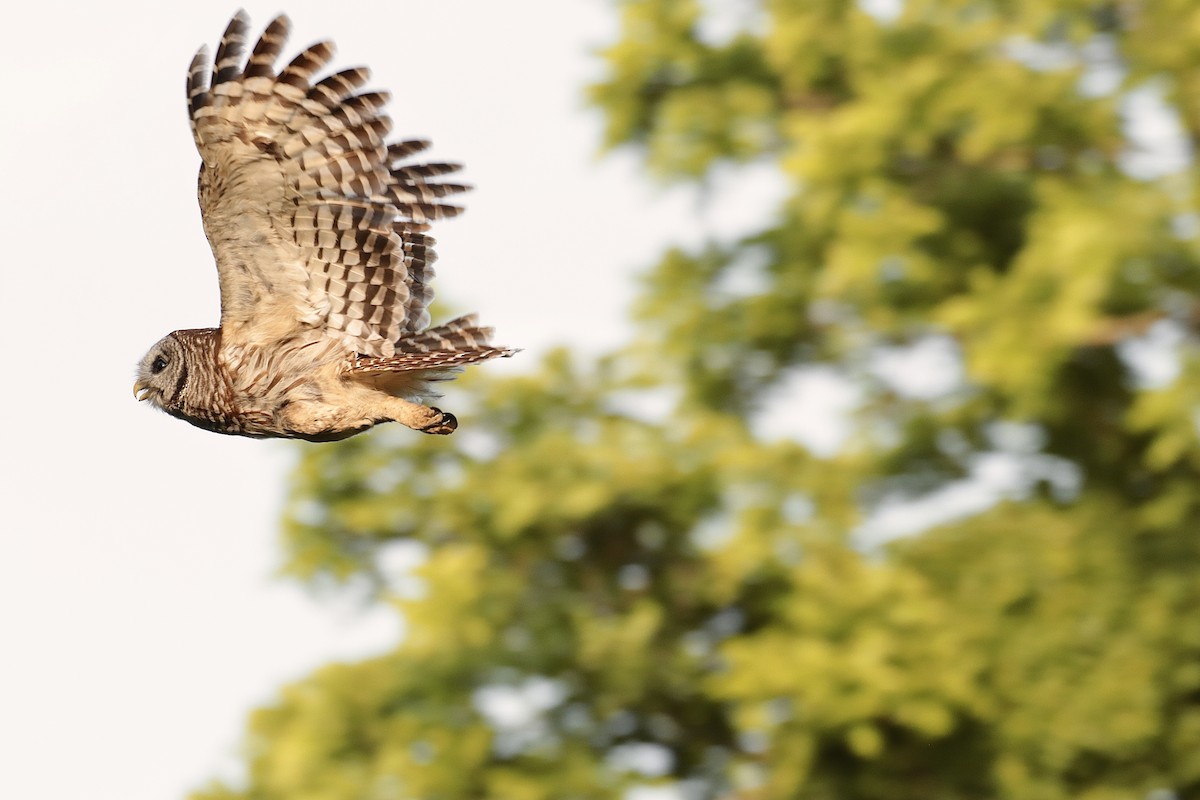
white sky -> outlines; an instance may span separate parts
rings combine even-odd
[[[132,399],[133,366],[148,346],[171,329],[217,324],[218,290],[194,198],[197,163],[183,110],[186,66],[199,44],[214,46],[235,5],[122,2],[87,4],[41,0],[8,8],[0,67],[7,76],[0,130],[5,315],[4,359],[21,380],[6,380],[0,407],[7,426],[0,467],[0,796],[25,800],[160,800],[178,797],[216,773],[230,774],[247,712],[285,683],[330,660],[360,658],[394,644],[401,631],[395,617],[313,600],[292,584],[271,579],[278,562],[277,520],[294,446],[210,435],[141,406]],[[698,241],[702,230],[730,230],[771,204],[745,187],[730,187],[729,201],[702,212],[687,192],[651,189],[632,158],[595,159],[600,117],[583,109],[581,87],[599,71],[589,51],[615,36],[614,11],[606,0],[333,3],[293,0],[293,49],[327,36],[339,44],[338,68],[364,63],[373,68],[375,87],[392,89],[396,134],[434,139],[433,157],[466,162],[470,214],[439,227],[439,291],[461,310],[479,310],[505,343],[526,347],[526,356],[486,367],[496,373],[519,370],[562,342],[598,351],[625,340],[632,273],[648,264],[668,239]],[[280,7],[253,1],[245,3],[257,32]]]

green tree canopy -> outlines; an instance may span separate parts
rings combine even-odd
[[[529,376],[500,381],[473,374],[454,390],[470,400],[461,431],[447,440],[381,433],[303,450],[286,523],[290,573],[305,581],[366,582],[409,623],[396,650],[362,663],[332,665],[288,688],[249,722],[247,785],[206,788],[194,800],[535,799],[620,798],[635,784],[675,785],[685,798],[1071,798],[1200,797],[1200,458],[1197,411],[1200,371],[1193,335],[1198,279],[1196,166],[1187,154],[1200,132],[1200,6],[1184,1],[906,0],[895,15],[870,14],[851,0],[769,0],[758,2],[623,1],[621,38],[603,53],[608,75],[589,92],[606,117],[608,146],[636,148],[658,179],[713,185],[766,163],[786,179],[787,198],[745,239],[683,241],[646,274],[631,345],[594,363],[554,352]],[[762,424],[770,404],[790,403],[789,380],[818,365],[858,386],[851,433],[835,455],[818,455]],[[883,546],[867,539],[882,510],[922,499],[928,508],[970,484],[989,463],[1018,476],[1001,501]],[[947,388],[918,373],[903,381],[879,365],[933,341],[955,355],[964,376]],[[1134,113],[1146,108],[1182,154],[1173,161],[1143,147]],[[413,576],[394,568],[394,548],[420,546],[426,558]],[[1140,354],[1158,340],[1174,375],[1153,377]]]

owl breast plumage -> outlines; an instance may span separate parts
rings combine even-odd
[[[452,415],[422,404],[434,381],[447,379],[463,366],[516,352],[490,343],[491,332],[469,315],[429,329],[435,241],[426,234],[430,221],[458,214],[460,208],[445,201],[468,187],[440,180],[460,168],[454,164],[409,162],[429,144],[421,139],[388,143],[387,93],[362,90],[369,78],[366,68],[347,69],[313,80],[333,59],[332,43],[318,42],[275,70],[290,27],[286,17],[275,18],[250,48],[248,18],[240,10],[228,24],[211,67],[204,47],[194,57],[186,80],[191,127],[201,158],[198,193],[204,227],[216,261],[221,297],[220,328],[174,331],[150,349],[139,366],[135,395],[207,431],[251,436],[336,440],[391,420],[428,433],[451,433],[458,424]]]

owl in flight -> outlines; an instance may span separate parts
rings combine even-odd
[[[312,77],[333,59],[333,43],[323,41],[304,50],[278,72],[274,68],[290,29],[287,17],[274,18],[247,55],[249,20],[240,10],[226,28],[210,70],[205,47],[191,61],[187,85],[192,132],[201,157],[198,194],[204,227],[216,260],[221,296],[220,328],[174,331],[154,345],[139,364],[134,395],[200,428],[224,434],[330,441],[346,438],[390,420],[426,433],[449,434],[457,427],[455,416],[419,402],[431,395],[430,382],[448,379],[463,366],[516,352],[490,343],[491,332],[469,315],[429,329],[435,240],[425,234],[430,220],[456,215],[461,209],[443,201],[468,187],[438,180],[460,167],[443,163],[409,163],[409,157],[429,146],[425,140],[385,142],[392,125],[384,110],[387,93],[361,90],[370,75],[365,68],[346,69],[314,82]]]

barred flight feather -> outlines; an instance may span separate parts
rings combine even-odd
[[[465,183],[438,183],[437,178],[459,171],[450,163],[408,164],[405,159],[429,146],[425,139],[385,143],[392,122],[384,111],[390,96],[386,91],[362,91],[370,76],[365,66],[343,69],[314,82],[315,75],[332,61],[334,46],[320,41],[299,53],[275,76],[274,67],[291,28],[285,17],[276,18],[250,48],[248,18],[240,11],[227,26],[210,70],[202,47],[189,69],[188,97],[194,135],[204,160],[199,194],[224,286],[244,279],[223,265],[238,260],[251,268],[251,279],[264,280],[277,289],[284,283],[268,273],[281,271],[247,265],[242,255],[249,240],[278,239],[295,247],[291,260],[309,276],[303,283],[291,278],[292,304],[304,319],[322,318],[330,333],[355,351],[374,356],[392,356],[401,337],[427,327],[434,257],[428,240],[416,235],[429,221],[457,215],[462,209],[442,201],[470,189]],[[368,295],[349,292],[354,280],[344,268],[365,265],[378,268],[372,283],[390,286],[390,291]],[[257,198],[230,196],[235,191],[253,192],[269,179],[267,157],[285,177]],[[236,330],[252,326],[236,305],[222,308]],[[266,219],[246,218],[244,206],[266,200]]]
[[[290,31],[289,19],[279,15],[252,41],[248,17],[241,10],[229,22],[211,60],[202,46],[189,64],[186,86],[191,131],[202,160],[197,191],[205,229],[215,257],[221,292],[221,328],[168,334],[143,359],[136,388],[161,408],[208,430],[251,436],[284,436],[326,441],[353,435],[383,421],[396,421],[428,433],[451,433],[457,424],[452,415],[416,403],[428,381],[445,379],[461,366],[517,352],[490,344],[491,328],[481,327],[472,314],[429,329],[436,241],[425,233],[431,221],[456,215],[463,209],[446,201],[470,190],[468,184],[441,180],[461,170],[457,163],[409,163],[430,145],[424,138],[387,142],[393,124],[386,111],[390,93],[367,88],[371,72],[363,66],[344,69],[316,78],[333,61],[334,47],[328,40],[312,44],[276,70]]]

